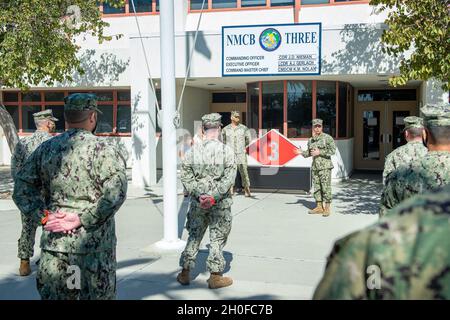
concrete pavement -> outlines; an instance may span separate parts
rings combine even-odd
[[[234,279],[233,286],[217,290],[208,290],[206,280],[209,275],[206,271],[206,262],[209,239],[205,236],[198,258],[198,263],[193,273],[195,278],[190,286],[181,286],[175,281],[178,270],[179,254],[162,254],[147,251],[150,245],[162,239],[163,233],[162,200],[162,187],[144,190],[130,187],[128,199],[116,216],[118,244],[117,251],[118,266],[117,271],[118,299],[310,299],[323,273],[327,256],[335,240],[356,230],[373,223],[378,219],[377,212],[381,183],[380,175],[371,174],[367,175],[356,175],[351,179],[334,186],[333,214],[327,218],[317,215],[308,215],[307,211],[315,205],[311,194],[255,193],[253,198],[246,198],[242,195],[235,196],[232,209],[234,217],[233,226],[225,252],[227,263],[226,273]],[[20,231],[20,215],[11,200],[0,200],[0,216],[2,220],[0,227],[0,299],[40,299],[35,287],[36,266],[33,262],[33,275],[24,278],[17,275],[18,261],[16,257],[17,241]],[[184,225],[187,200],[180,195],[179,200],[180,209],[179,222],[180,228]],[[180,237],[185,240],[187,236],[185,229]],[[36,246],[35,262],[39,253],[38,244]]]

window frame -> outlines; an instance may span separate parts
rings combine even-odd
[[[338,90],[336,92],[336,133],[333,139],[338,140],[347,140],[353,138],[352,131],[350,127],[351,114],[353,106],[349,104],[351,94],[353,93],[353,88],[349,83],[342,81],[315,80],[301,79],[304,81],[312,81],[312,119],[316,118],[317,114],[317,83],[318,81],[335,83],[336,90],[339,89],[339,84],[344,84],[347,89],[347,110],[346,114],[347,124],[345,136],[339,136],[339,94]],[[257,129],[259,137],[263,135],[263,129],[267,131],[267,128],[262,128],[262,120],[263,116],[262,111],[262,107],[263,83],[276,82],[282,82],[284,90],[283,95],[284,96],[283,103],[283,132],[279,132],[288,137],[288,103],[287,99],[288,95],[287,88],[288,90],[287,83],[290,81],[296,81],[291,79],[292,80],[279,80],[259,81],[247,83],[247,113],[249,116],[250,112],[249,93],[248,86],[258,84],[259,90],[258,122],[258,127]],[[305,141],[310,138],[289,138],[290,140],[297,141]],[[249,123],[249,127],[254,128],[253,123]]]
[[[46,106],[57,106],[64,107],[64,101],[45,101],[45,93],[54,92],[63,92],[65,97],[72,93],[79,92],[88,93],[113,92],[113,100],[103,101],[97,101],[98,106],[105,105],[112,105],[113,111],[113,127],[112,132],[106,133],[97,133],[96,136],[131,137],[132,128],[129,133],[117,133],[117,125],[118,105],[131,107],[131,100],[121,101],[118,100],[118,92],[123,91],[128,91],[131,89],[111,89],[79,90],[73,89],[69,90],[65,89],[51,89],[49,90],[29,90],[35,92],[39,92],[41,98],[39,102],[35,101],[35,102],[22,101],[23,92],[15,90],[3,90],[1,93],[3,98],[4,93],[14,92],[18,93],[18,102],[3,102],[3,105],[8,106],[17,107],[19,114],[18,120],[19,128],[17,128],[19,136],[28,136],[33,134],[32,132],[23,132],[23,125],[22,106],[39,106],[42,112],[44,111]],[[67,130],[67,126],[65,126],[65,131]],[[54,135],[60,134],[58,132]]]
[[[278,9],[285,9],[305,7],[310,7],[333,6],[351,5],[358,4],[369,4],[370,0],[354,0],[342,2],[337,2],[334,0],[329,0],[329,3],[319,4],[301,4],[301,0],[294,0],[293,5],[275,6],[271,6],[271,0],[266,0],[266,5],[247,7],[243,7],[241,3],[242,0],[236,0],[237,4],[236,8],[212,8],[212,0],[206,0],[206,6],[203,10],[205,12],[235,11],[257,10]],[[200,13],[202,10],[201,9],[191,9],[191,0],[187,0],[188,2],[188,13]]]
[[[129,0],[125,0],[125,13],[105,14],[103,12],[103,3],[99,5],[99,8],[102,18],[110,18],[119,17],[130,16],[134,16],[134,12],[133,11],[132,6],[129,2]],[[160,13],[160,12],[156,10],[156,0],[152,0],[152,11],[146,12],[136,12],[136,16],[157,15],[161,14]]]

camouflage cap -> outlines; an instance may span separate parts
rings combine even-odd
[[[235,117],[239,118],[240,116],[240,112],[238,111],[231,111],[231,117]]]
[[[216,128],[221,126],[222,125],[221,120],[221,115],[217,113],[209,113],[211,114],[207,114],[202,117],[202,123],[203,127],[208,128]]]
[[[312,121],[312,125],[314,126],[317,125],[321,125],[322,127],[323,123],[323,120],[321,119],[315,118],[317,119],[313,119]]]
[[[65,105],[64,106],[64,111],[78,111],[95,110],[101,114],[102,112],[98,109],[97,104],[97,98],[95,94],[83,93],[76,93],[68,96],[64,98]]]
[[[53,116],[53,113],[51,109],[49,109],[39,112],[33,114],[34,119],[37,120],[42,120],[46,119],[47,120],[58,121],[58,119]]]
[[[428,127],[437,126],[450,126],[450,104],[447,104],[441,105],[428,105],[422,108],[421,111],[423,115],[424,121],[424,125]]]
[[[423,128],[423,119],[419,117],[413,116],[409,116],[404,118],[404,122],[405,126],[404,130],[407,130],[413,128]]]

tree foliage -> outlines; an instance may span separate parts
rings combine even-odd
[[[400,74],[390,79],[390,83],[395,86],[405,84],[410,80],[427,80],[433,78],[442,81],[444,90],[450,89],[450,19],[450,0],[371,0],[370,4],[376,6],[378,11],[388,11],[388,16],[385,22],[388,28],[384,32],[382,36],[382,42],[386,45],[385,52],[396,57],[410,50],[413,52],[410,57],[401,61],[400,68]]]
[[[80,66],[80,62],[76,55],[79,49],[75,41],[78,37],[89,35],[96,37],[100,43],[111,40],[111,36],[105,35],[105,29],[109,24],[101,20],[101,14],[98,8],[98,4],[106,2],[115,7],[124,6],[124,0],[106,0],[102,1],[90,0],[0,0],[0,85],[7,87],[14,87],[24,89],[30,86],[36,86],[42,83],[49,86],[55,83],[65,80],[71,80],[70,76],[74,71],[83,72]]]

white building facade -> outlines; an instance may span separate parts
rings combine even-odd
[[[403,117],[419,114],[420,105],[448,100],[448,93],[442,92],[439,85],[430,81],[412,81],[402,88],[388,87],[387,79],[398,72],[399,61],[382,53],[380,39],[386,14],[377,14],[368,1],[310,0],[205,0],[205,8],[201,14],[202,0],[175,0],[175,39],[177,92],[180,97],[197,26],[201,17],[186,87],[181,103],[181,127],[193,135],[196,121],[205,113],[220,112],[226,124],[231,110],[241,110],[243,122],[252,129],[255,138],[274,128],[298,145],[304,148],[311,133],[311,120],[316,117],[324,119],[324,130],[335,138],[337,149],[334,161],[333,179],[345,179],[356,169],[379,170],[383,168],[385,155],[402,144]],[[99,45],[95,39],[79,39],[78,44],[82,46],[80,57],[87,72],[82,76],[76,74],[73,82],[61,84],[55,87],[35,87],[25,94],[9,88],[0,90],[0,98],[13,117],[21,137],[34,132],[32,113],[50,107],[58,118],[63,118],[63,96],[73,92],[94,92],[98,94],[100,107],[103,111],[98,134],[122,146],[129,156],[127,165],[132,168],[132,183],[140,187],[157,183],[157,171],[161,166],[161,138],[155,101],[160,97],[159,81],[161,74],[159,24],[159,0],[135,0],[136,17],[130,0],[123,9],[102,7],[104,18],[110,25],[106,33],[110,35],[122,34],[122,38]],[[252,26],[272,26],[320,23],[320,68],[316,74],[290,74],[274,73],[270,75],[244,72],[238,76],[226,76],[222,30],[227,27]],[[297,179],[309,179],[304,173],[312,161],[298,156],[260,183],[266,187],[272,184],[273,188],[295,188]],[[9,165],[10,151],[0,131],[0,165]],[[250,170],[256,175],[261,166],[257,161],[249,157]],[[150,74],[154,81],[156,96],[149,83]],[[61,133],[65,128],[62,120],[57,128]]]

